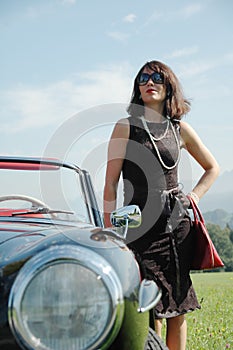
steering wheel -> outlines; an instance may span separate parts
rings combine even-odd
[[[0,196],[0,202],[6,201],[9,200],[21,200],[29,202],[32,204],[32,208],[33,206],[37,207],[39,206],[41,207],[45,207],[46,209],[50,209],[45,203],[33,197],[28,196],[26,195],[22,195],[12,194],[10,195]]]

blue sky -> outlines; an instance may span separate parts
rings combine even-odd
[[[180,79],[185,93],[192,103],[192,110],[185,118],[195,129],[220,163],[222,172],[233,169],[232,159],[233,143],[232,133],[233,129],[232,103],[233,97],[233,2],[229,0],[176,1],[172,0],[162,1],[101,0],[89,2],[82,0],[9,0],[0,2],[0,36],[1,48],[0,87],[1,125],[0,136],[1,154],[41,155],[56,133],[75,114],[91,109],[94,118],[100,114],[95,112],[95,106],[106,105],[113,106],[113,113],[109,114],[109,126],[118,119],[126,116],[125,107],[129,101],[134,77],[141,66],[148,60],[155,59],[163,61],[171,67]],[[93,147],[108,140],[110,129],[98,128],[96,119],[85,128],[92,131],[82,145]],[[82,114],[80,121],[85,124],[91,114]],[[106,125],[108,118],[100,118],[98,123]],[[71,152],[74,159],[76,152]]]

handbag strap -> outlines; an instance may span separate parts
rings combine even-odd
[[[195,222],[201,221],[204,225],[205,221],[204,223],[204,218],[198,206],[195,202],[192,197],[188,195],[189,196],[187,196],[190,202],[193,212]]]

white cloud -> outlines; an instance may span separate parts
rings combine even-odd
[[[199,3],[192,3],[194,4],[189,4],[189,5],[181,9],[177,13],[177,14],[186,19],[191,17],[191,16],[195,15],[201,11],[203,6]]]
[[[184,64],[180,65],[177,74],[182,80],[186,80],[185,86],[190,88],[190,93],[197,101],[204,100],[213,100],[221,98],[233,98],[233,85],[229,81],[225,82],[224,80],[217,82],[213,79],[213,75],[209,72],[217,69],[217,71],[227,64],[233,65],[233,60],[230,60],[230,54],[228,55],[224,55],[220,57],[217,57],[211,61],[212,60],[199,60],[187,62]],[[186,87],[186,91],[188,90]]]
[[[65,4],[74,5],[76,2],[76,0],[62,0],[62,3]]]
[[[217,62],[211,61],[213,62],[209,61],[205,62],[206,61],[192,61],[194,62],[185,63],[187,64],[181,66],[179,73],[179,76],[187,78],[194,76],[198,74],[206,72],[212,69],[218,65]]]
[[[34,7],[30,6],[31,7],[26,8],[25,13],[25,17],[30,19],[34,19],[38,17],[39,13],[38,9]]]
[[[123,42],[125,43],[129,37],[129,34],[121,32],[115,31],[113,32],[111,32],[107,33],[107,35],[117,41]]]
[[[167,22],[173,22],[181,19],[185,19],[185,20],[198,13],[203,9],[203,6],[199,3],[193,3],[181,8],[174,11],[168,11],[170,10],[164,11],[158,11],[152,12],[151,16],[148,18],[142,27],[150,25],[151,23],[159,21],[159,20]]]
[[[222,55],[213,59],[191,61],[187,62],[184,64],[180,65],[179,73],[179,77],[180,76],[187,78],[203,73],[207,72],[210,70],[220,67],[233,64],[233,54],[231,53],[226,54],[222,53]]]
[[[217,86],[211,85],[210,87],[209,83],[206,87],[206,85],[202,86],[202,85],[193,87],[192,90],[193,95],[197,101],[206,100],[206,99],[211,100],[215,100],[221,98],[221,99],[226,97],[227,98],[232,98],[233,96],[233,89],[223,84]]]
[[[163,18],[164,14],[161,12],[155,11],[157,12],[153,12],[151,15],[141,27],[144,27],[150,25],[150,24],[159,20],[162,18]]]
[[[177,58],[187,56],[189,56],[197,53],[199,50],[198,46],[194,46],[190,47],[186,47],[181,49],[178,49],[174,51],[166,57],[169,58]]]
[[[132,14],[129,14],[123,18],[123,21],[126,22],[133,23],[135,20],[137,16],[135,14],[131,13]]]
[[[233,52],[231,52],[229,53],[224,56],[226,60],[226,62],[231,64],[232,62],[233,64]]]
[[[79,111],[96,105],[110,103],[126,103],[129,101],[131,85],[131,80],[129,76],[129,68],[126,63],[121,66],[113,66],[97,71],[93,71],[76,74],[72,80],[61,81],[45,86],[39,88],[22,85],[0,94],[1,114],[5,116],[5,120],[1,122],[1,131],[9,133],[20,132],[28,129],[39,128],[50,125],[58,124]]]

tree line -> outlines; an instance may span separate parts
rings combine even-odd
[[[229,225],[228,223],[225,227],[226,228],[222,228],[218,225],[210,223],[207,223],[207,228],[211,238],[221,258],[224,263],[224,268],[219,269],[219,271],[223,271],[223,270],[227,272],[233,271],[233,231]]]

